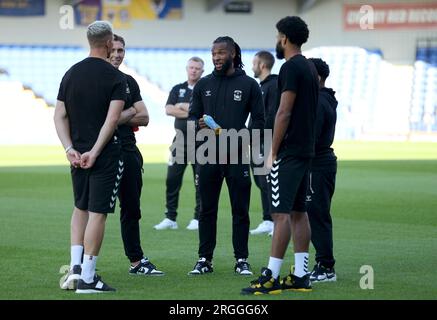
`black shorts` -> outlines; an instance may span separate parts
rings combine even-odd
[[[102,214],[113,213],[115,208],[116,199],[118,195],[118,191],[124,168],[121,153],[121,147],[119,143],[110,142],[98,157],[93,167],[89,169],[71,168],[71,172],[75,204],[78,209]]]
[[[270,175],[268,175],[269,193],[270,213],[285,213],[289,214],[293,211],[305,212],[307,210],[306,205],[306,198],[309,179],[309,175],[310,159],[302,158],[298,158],[287,156],[282,157],[284,158],[278,158],[273,164]]]

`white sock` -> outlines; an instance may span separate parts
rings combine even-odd
[[[308,273],[308,269],[309,253],[307,252],[298,252],[300,253],[295,253],[295,266],[294,275],[298,277],[302,277],[306,275]]]
[[[271,257],[269,258],[268,269],[270,269],[272,272],[272,277],[275,279],[277,279],[279,275],[283,261],[283,259],[275,258],[276,257]]]
[[[82,267],[81,279],[86,283],[90,283],[94,281],[94,277],[95,273],[96,263],[98,256],[95,256],[87,255],[85,253],[84,257]]]
[[[74,265],[81,265],[82,263],[82,256],[84,247],[81,245],[72,245],[71,248],[71,258],[70,269],[72,269]]]

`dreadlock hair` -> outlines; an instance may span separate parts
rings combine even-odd
[[[219,37],[213,42],[214,44],[219,43],[226,43],[228,48],[235,51],[235,56],[233,60],[233,62],[234,68],[238,68],[242,69],[244,66],[241,55],[241,49],[239,46],[231,37],[227,36],[222,36],[224,37]]]

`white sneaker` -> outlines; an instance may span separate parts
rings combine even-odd
[[[173,221],[167,218],[166,218],[158,224],[154,226],[154,229],[158,230],[171,229],[178,229],[178,226],[176,221]]]
[[[238,259],[234,268],[235,272],[236,273],[242,275],[253,275],[253,272],[251,271],[251,267],[249,263],[248,264],[247,259],[243,259],[242,258]]]
[[[198,225],[199,221],[196,219],[192,219],[186,228],[186,229],[191,230],[198,230]]]
[[[250,231],[250,234],[255,235],[265,233],[269,233],[273,231],[274,223],[271,221],[266,220],[259,224],[257,228]]]

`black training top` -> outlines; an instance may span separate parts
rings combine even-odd
[[[277,83],[278,79],[278,75],[271,74],[267,78],[260,82],[261,90],[262,92],[265,111],[265,129],[273,129],[275,111],[277,108],[277,103],[278,87]]]
[[[174,105],[178,103],[189,103],[193,92],[193,89],[189,86],[187,81],[183,82],[185,83],[181,83],[173,87],[170,93],[166,104]],[[187,118],[175,118],[174,125],[175,129],[180,129],[183,133],[187,131]]]
[[[205,114],[212,116],[217,123],[224,129],[236,129],[237,131],[246,127],[245,124],[250,113],[252,120],[252,129],[264,129],[264,110],[261,91],[257,82],[252,78],[246,75],[244,71],[240,69],[235,69],[235,72],[231,76],[221,75],[214,72],[200,79],[194,88],[192,100],[189,111],[189,119],[197,120]]]
[[[125,74],[127,81],[126,91],[127,97],[124,109],[125,110],[133,106],[136,102],[143,101],[140,93],[140,89],[136,81],[132,76]],[[136,150],[135,146],[136,142],[135,135],[132,127],[126,124],[123,124],[118,127],[119,136],[122,142],[122,146],[124,151],[134,151]]]
[[[294,56],[284,63],[281,68],[278,79],[278,107],[280,100],[280,95],[286,91],[293,91],[296,95],[289,124],[278,152],[278,155],[290,155],[294,157],[302,157],[306,158],[314,156],[315,132],[315,122],[319,88],[317,72],[314,65],[310,62],[302,55],[299,54]]]
[[[335,91],[329,88],[321,88],[319,92],[318,106],[317,111],[315,135],[315,156],[312,162],[312,170],[314,171],[323,170],[336,171],[336,156],[331,146],[332,146],[334,140],[336,120],[337,118],[336,110],[338,103],[335,97]]]
[[[82,153],[90,150],[94,145],[97,140],[100,131],[106,119],[111,100],[126,100],[126,76],[109,63],[99,58],[88,57],[70,68],[66,73],[61,82],[57,99],[64,102],[69,121],[71,138],[75,149]]]

